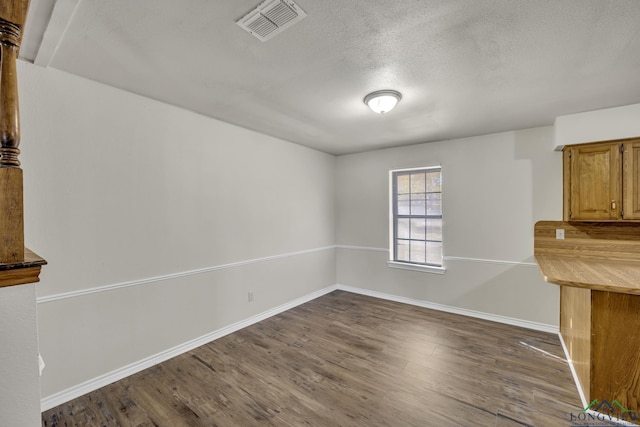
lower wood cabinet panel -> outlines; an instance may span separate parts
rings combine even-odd
[[[589,399],[591,367],[591,290],[581,288],[561,286],[561,299],[560,322],[561,333],[571,359],[585,396]]]
[[[606,400],[611,401],[616,398],[625,408],[637,411],[640,410],[640,296],[602,291],[592,291],[591,311],[592,341],[591,399]]]
[[[561,333],[587,401],[617,401],[627,409],[640,412],[640,295],[634,295],[562,286],[561,291]]]

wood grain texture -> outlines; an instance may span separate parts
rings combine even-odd
[[[562,286],[560,294],[560,330],[568,352],[579,380],[583,392],[587,400],[591,402],[590,393],[591,371],[591,290]]]
[[[8,270],[0,270],[0,287],[6,287],[39,282],[39,276],[41,269],[40,265],[36,267],[22,268],[18,269]]]
[[[601,260],[563,256],[537,254],[536,259],[545,281],[559,285],[589,289],[640,295],[640,263],[630,261],[608,260]]]
[[[0,3],[0,18],[11,22],[20,26],[24,28],[30,3],[30,0],[2,0]]]
[[[19,262],[9,263],[0,263],[0,287],[4,287],[39,282],[39,276],[42,266],[48,263],[36,254],[27,248],[24,248],[25,255],[23,260]]]
[[[4,168],[11,167],[19,168],[20,164],[18,157],[19,153],[20,133],[18,91],[17,73],[16,64],[22,31],[21,26],[13,22],[0,18],[0,167]]]
[[[2,0],[0,4],[0,287],[10,286],[38,282],[41,268],[46,262],[24,247],[23,175],[18,158],[19,153],[20,131],[18,92],[16,62],[29,7],[29,0]]]
[[[625,408],[636,411],[640,410],[640,297],[609,292],[593,291],[592,296],[592,360],[591,383],[591,396],[595,399],[612,401],[616,398]]]
[[[615,220],[620,219],[621,201],[621,190],[622,168],[620,160],[620,145],[615,142],[593,144],[583,144],[565,147],[565,151],[569,150],[571,154],[570,169],[570,180],[568,186],[571,213],[570,220]]]
[[[535,224],[534,235],[534,254],[545,280],[555,284],[640,295],[640,224],[632,223],[590,223],[551,221],[541,221]],[[559,240],[555,238],[555,229],[565,229],[565,240]]]
[[[555,240],[555,228],[565,228],[565,240],[559,240],[551,243],[555,246],[558,245],[579,243],[581,245],[588,244],[590,240],[595,245],[605,246],[609,245],[615,241],[622,243],[629,240],[636,241],[640,241],[640,224],[632,222],[574,222],[552,221],[539,221],[536,224],[534,237],[550,239]],[[536,248],[541,248],[548,249],[548,247],[538,244],[545,241],[536,242]],[[581,239],[581,242],[567,242],[572,239]],[[631,252],[637,254],[637,248]],[[576,246],[576,250],[581,249]],[[546,243],[550,243],[547,239]]]
[[[23,181],[22,172],[19,168],[20,163],[18,159],[20,135],[19,123],[16,60],[29,5],[29,1],[17,0],[0,1],[0,263],[13,263],[22,261],[24,257]]]
[[[568,221],[640,221],[640,137],[569,145],[563,148],[563,220]]]
[[[24,259],[20,261],[11,263],[0,263],[0,271],[7,270],[23,268],[27,268],[45,265],[48,263],[41,257],[29,249],[24,247]]]
[[[554,335],[337,291],[256,324],[43,413],[42,426],[64,426],[386,426],[559,426],[568,424],[569,414],[581,409],[581,403],[557,337]]]
[[[570,151],[566,147],[563,151],[563,221],[570,221],[570,204],[571,200],[570,196],[571,168],[571,159],[569,155]]]
[[[0,168],[0,263],[10,263],[19,262],[24,259],[24,225],[23,202],[23,179],[22,170],[18,168]]]
[[[535,257],[546,280],[561,285],[561,332],[586,396],[590,400],[617,400],[628,409],[639,411],[640,385],[640,225],[633,223],[571,223],[556,221],[541,221],[535,225],[534,237]],[[556,240],[555,232],[557,228],[565,229],[565,240]]]
[[[625,220],[640,220],[640,138],[624,143],[623,164],[623,207]]]

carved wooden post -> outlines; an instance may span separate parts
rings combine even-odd
[[[22,35],[22,31],[29,5],[29,0],[0,0],[0,263],[12,263],[24,261],[23,175],[18,158],[20,137],[18,97],[16,62]]]
[[[38,351],[36,295],[34,283],[38,282],[41,266],[47,262],[24,247],[23,186],[23,176],[18,158],[20,137],[16,67],[16,62],[30,0],[0,0],[0,346],[1,386],[4,392],[0,401],[0,426],[34,426],[40,424],[40,390],[38,376]]]

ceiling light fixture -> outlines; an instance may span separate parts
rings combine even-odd
[[[373,111],[380,114],[386,113],[392,110],[401,99],[402,97],[400,92],[393,90],[379,90],[381,91],[376,91],[369,94],[364,98],[364,103]]]

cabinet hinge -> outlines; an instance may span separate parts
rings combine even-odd
[[[569,150],[568,156],[570,157],[568,158],[572,158],[572,150]]]
[[[624,146],[622,143],[620,146],[620,152],[623,153],[624,153]]]
[[[569,217],[573,216],[572,215],[572,211],[570,209],[568,213]]]
[[[620,214],[622,219],[623,217],[624,219],[624,210],[621,210]]]

